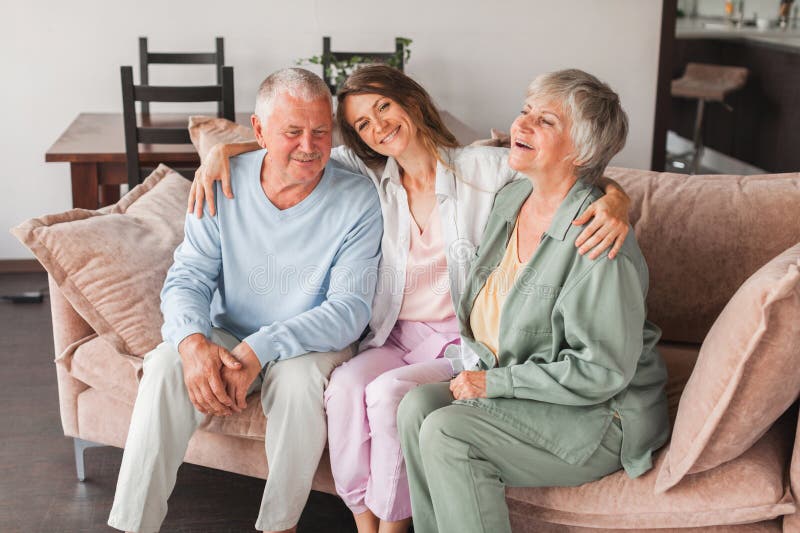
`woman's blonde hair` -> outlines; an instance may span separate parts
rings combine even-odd
[[[337,92],[337,105],[336,121],[345,145],[350,148],[367,164],[385,163],[387,157],[371,149],[361,138],[345,117],[346,100],[349,95],[376,94],[392,99],[408,113],[417,128],[423,144],[429,153],[438,160],[443,163],[438,151],[440,147],[455,148],[460,145],[455,137],[444,124],[429,95],[421,85],[397,69],[385,65],[376,64],[361,67],[348,77]]]

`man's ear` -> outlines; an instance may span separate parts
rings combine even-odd
[[[251,125],[257,142],[262,148],[266,148],[264,137],[263,125],[262,125],[261,121],[257,115],[254,113],[251,117]]]

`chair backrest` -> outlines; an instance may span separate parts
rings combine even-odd
[[[331,61],[347,61],[353,58],[364,58],[363,63],[388,63],[397,57],[397,63],[393,65],[401,71],[404,69],[405,55],[405,49],[404,40],[399,37],[395,38],[396,49],[392,52],[357,52],[331,51],[331,40],[329,36],[323,36],[323,52],[321,57],[323,69],[323,77],[331,90],[335,95],[336,84],[331,81]]]
[[[149,85],[149,65],[154,64],[210,64],[216,66],[216,85],[222,85],[222,70],[224,63],[224,37],[215,37],[215,52],[209,52],[178,53],[166,52],[149,52],[148,47],[148,37],[139,37],[140,85]],[[141,113],[150,113],[149,102],[141,102]],[[221,103],[218,109],[218,117],[222,114]]]
[[[217,85],[201,86],[162,86],[134,85],[132,66],[121,66],[121,77],[128,183],[132,189],[149,172],[141,167],[139,155],[139,143],[158,144],[186,144],[191,142],[187,127],[178,128],[168,127],[138,126],[134,102],[218,102],[221,110],[221,117],[235,122],[233,79],[233,67],[223,66],[221,83]],[[176,169],[187,178],[192,179],[193,169]]]

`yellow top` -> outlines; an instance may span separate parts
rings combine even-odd
[[[492,272],[476,298],[470,316],[470,325],[475,340],[486,345],[497,358],[499,339],[500,321],[503,305],[524,265],[519,259],[518,255],[517,234],[518,222],[517,222],[510,238],[504,255],[499,265]]]

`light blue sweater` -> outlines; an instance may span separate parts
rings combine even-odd
[[[161,294],[163,319],[162,337],[176,347],[187,336],[199,332],[209,337],[212,326],[223,328],[249,344],[262,364],[307,353],[339,350],[358,339],[368,323],[376,284],[383,226],[378,196],[369,179],[344,169],[336,162],[329,162],[319,183],[309,196],[295,206],[280,211],[268,200],[260,184],[260,170],[266,151],[260,150],[231,158],[231,180],[235,200],[226,199],[217,181],[215,195],[217,215],[213,217],[206,211],[201,220],[191,215],[186,216],[184,241],[177,248]]]

